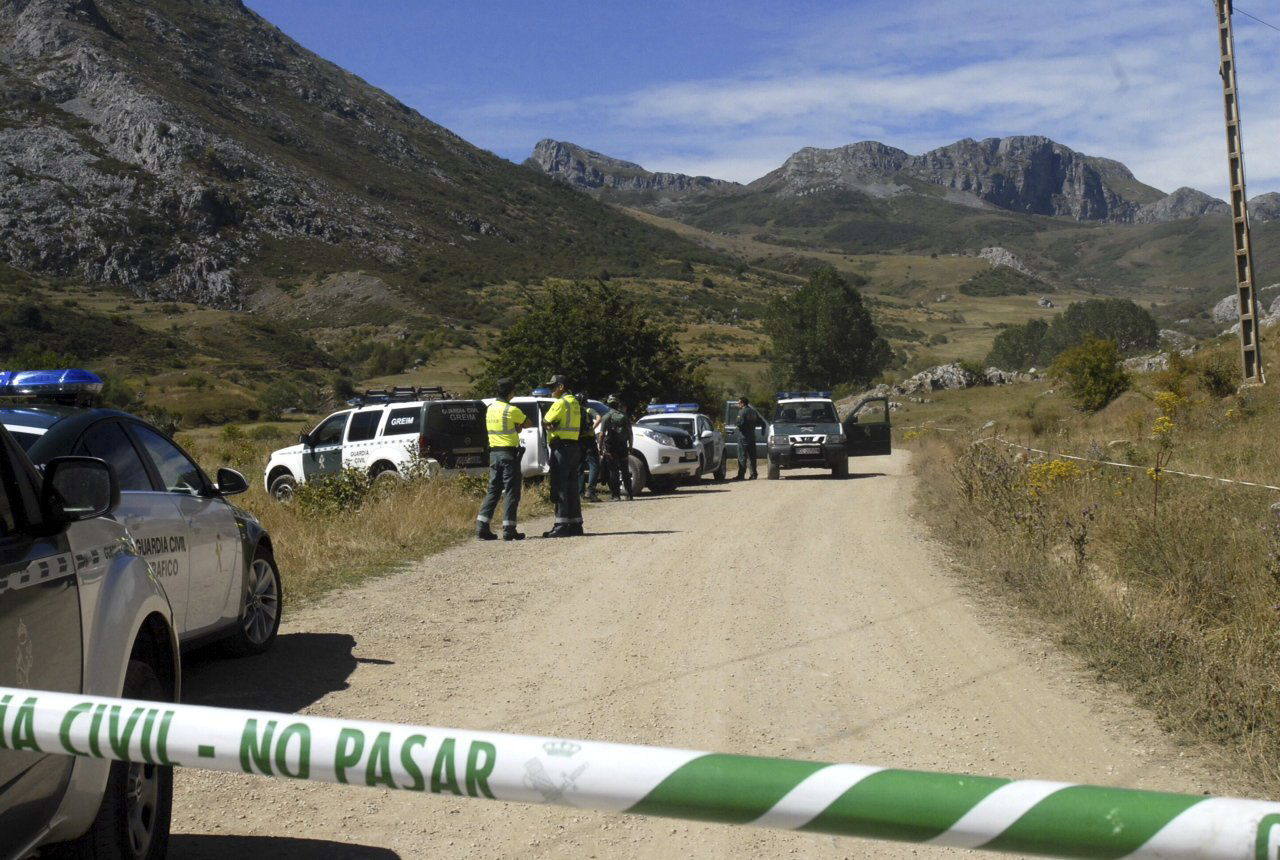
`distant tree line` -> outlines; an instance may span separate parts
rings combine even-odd
[[[1049,322],[1037,319],[1005,329],[996,338],[986,360],[987,365],[1012,370],[1046,366],[1061,354],[1090,340],[1112,341],[1121,354],[1156,347],[1158,340],[1159,327],[1149,312],[1127,299],[1109,298],[1088,300],[1072,304]]]

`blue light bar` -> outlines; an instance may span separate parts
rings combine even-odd
[[[60,370],[34,370],[0,371],[0,394],[29,396],[36,395],[97,394],[103,389],[103,380],[92,372],[81,369],[62,369]]]
[[[551,389],[544,387],[539,387],[532,390],[531,396],[539,397],[547,397],[551,396]]]
[[[649,414],[689,412],[696,413],[700,407],[695,403],[685,403],[683,404],[651,404],[647,406],[646,412]]]
[[[813,391],[809,392],[778,392],[776,400],[802,399],[810,398],[825,399],[830,399],[833,393],[829,391]]]

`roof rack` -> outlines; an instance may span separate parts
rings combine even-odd
[[[348,405],[359,407],[366,405],[388,403],[418,401],[431,401],[452,399],[452,395],[441,386],[414,387],[408,386],[397,386],[389,388],[370,389],[362,394],[357,394],[347,401]]]

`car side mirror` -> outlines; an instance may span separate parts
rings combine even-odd
[[[216,488],[219,494],[223,496],[237,495],[245,492],[250,488],[246,478],[239,472],[230,468],[222,467],[216,472]]]
[[[300,444],[310,448],[314,447],[311,435],[306,432],[302,432],[299,437]]]
[[[707,429],[702,431],[701,436],[702,439],[710,439],[714,437],[714,433],[711,429]]]
[[[118,506],[120,499],[120,486],[114,469],[102,459],[82,456],[64,456],[51,459],[44,468],[40,497],[41,510],[51,522],[74,522],[107,515]]]

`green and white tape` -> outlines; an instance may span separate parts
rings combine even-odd
[[[959,775],[708,753],[662,748],[114,699],[0,687],[0,747],[402,790],[769,827],[941,845],[1081,858],[1280,858],[1280,804],[1048,782]]]

